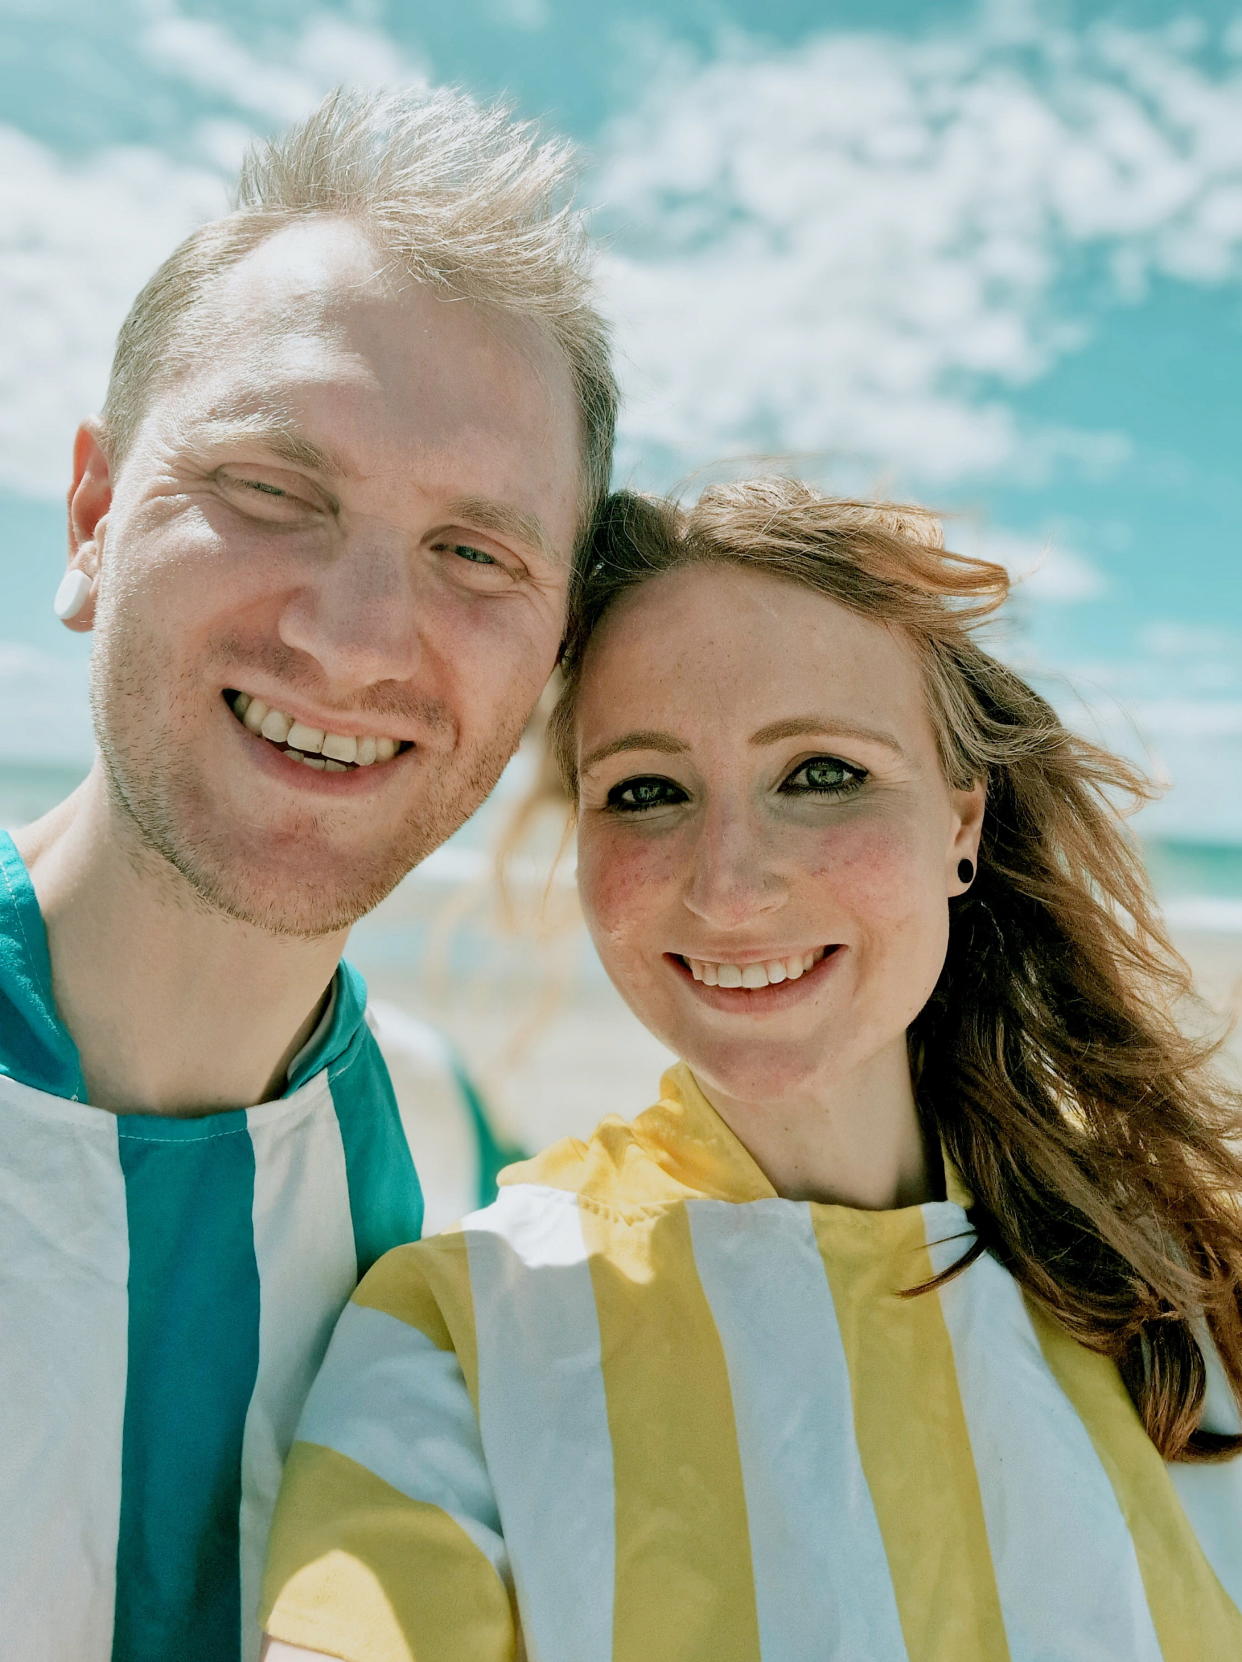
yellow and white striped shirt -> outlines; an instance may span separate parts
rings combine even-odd
[[[877,1213],[780,1199],[681,1066],[665,1076],[662,1100],[632,1123],[606,1120],[589,1142],[567,1141],[504,1174],[500,1198],[452,1233],[393,1251],[368,1275],[342,1318],[291,1458],[268,1565],[267,1628],[279,1638],[355,1662],[887,1662],[1221,1662],[1242,1656],[1242,1462],[1167,1466],[1146,1436],[1113,1364],[1080,1346],[1031,1304],[990,1255],[936,1293],[895,1297],[960,1257],[970,1237],[963,1196]],[[1217,1364],[1205,1424],[1235,1430],[1238,1412]]]

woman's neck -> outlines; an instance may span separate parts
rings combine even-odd
[[[887,1210],[944,1198],[944,1169],[937,1140],[927,1135],[917,1110],[904,1040],[846,1078],[817,1081],[812,1087],[768,1101],[737,1097],[695,1069],[696,1078],[705,1095],[783,1198],[820,1202],[867,1210]]]

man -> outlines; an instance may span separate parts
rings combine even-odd
[[[0,1653],[27,1662],[220,1662],[252,1652],[263,1543],[284,1450],[337,1312],[376,1255],[419,1231],[422,1197],[386,1075],[364,1020],[361,983],[339,960],[349,926],[465,820],[494,784],[556,659],[574,547],[606,484],[615,400],[602,326],[588,303],[578,230],[557,206],[565,155],[460,95],[333,97],[300,128],[247,162],[236,212],[190,237],[146,286],[122,331],[103,415],[78,432],[70,497],[70,562],[56,608],[71,629],[93,630],[92,701],[99,756],[82,788],[0,850]]]

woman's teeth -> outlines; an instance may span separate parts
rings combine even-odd
[[[684,958],[695,979],[707,985],[730,989],[756,989],[800,978],[825,956],[827,948],[818,948],[805,953],[763,963],[752,963],[743,966]]]
[[[343,735],[309,727],[245,692],[236,692],[229,700],[234,713],[250,731],[285,749],[285,753],[312,768],[329,771],[346,771],[352,766],[366,766],[391,760],[400,749],[400,740],[384,737]]]

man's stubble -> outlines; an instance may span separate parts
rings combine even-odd
[[[354,851],[327,831],[334,812],[330,803],[301,810],[299,819],[282,827],[281,839],[305,842],[309,854],[305,875],[266,875],[254,852],[265,831],[261,821],[248,826],[236,815],[226,824],[195,756],[192,711],[202,703],[205,678],[189,669],[176,670],[157,633],[138,618],[120,595],[113,606],[102,595],[91,672],[91,704],[97,741],[113,807],[131,834],[130,853],[146,876],[168,877],[170,894],[182,905],[223,915],[275,935],[306,939],[342,932],[380,903],[402,878],[458,830],[491,791],[521,738],[527,713],[507,710],[501,727],[467,754],[456,741],[421,760],[419,783],[402,826],[381,845],[371,841]],[[412,715],[439,740],[456,737],[448,713],[437,703],[389,699],[383,705],[373,692],[369,715]],[[282,647],[265,650],[263,668],[283,684],[294,685],[299,656]],[[164,689],[158,705],[151,706],[152,689]],[[221,658],[238,663],[227,642]]]

